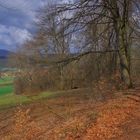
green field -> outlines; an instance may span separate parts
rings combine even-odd
[[[8,85],[6,86],[0,86],[0,97],[3,95],[8,94],[13,92],[13,85]]]
[[[4,78],[0,78],[0,96],[7,94],[12,93],[14,88],[13,87],[13,78],[11,77],[2,77]]]
[[[33,102],[37,100],[43,99],[46,98],[50,98],[54,97],[58,95],[58,92],[54,93],[48,92],[44,92],[36,96],[32,96],[30,97],[22,95],[15,95],[14,92],[13,82],[13,78],[9,77],[5,77],[2,79],[0,79],[0,109],[7,107],[10,107],[15,106],[19,104],[23,104]]]

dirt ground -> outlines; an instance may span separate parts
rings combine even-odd
[[[134,89],[116,92],[110,92],[108,91],[101,93],[92,94],[91,89],[76,89],[71,91],[67,91],[63,96],[56,97],[52,99],[45,99],[29,105],[22,105],[18,107],[14,108],[10,108],[0,111],[0,140],[55,140],[140,140],[140,87],[138,86]]]

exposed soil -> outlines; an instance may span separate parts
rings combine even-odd
[[[20,136],[11,138],[13,134],[13,130],[17,130],[14,128],[23,129],[27,129],[29,125],[25,124],[27,123],[32,125],[34,121],[33,129],[29,133],[33,136],[24,138],[28,140],[34,139],[39,140],[110,140],[140,140],[140,86],[134,89],[117,92],[111,92],[107,91],[101,94],[102,93],[91,94],[91,89],[78,89],[67,92],[65,95],[51,99],[45,99],[29,105],[20,106],[20,108],[11,108],[0,111],[0,135],[2,140],[12,140],[21,139]],[[28,120],[23,122],[24,126],[18,126],[21,120]],[[39,133],[34,136],[31,133]],[[22,115],[25,113],[27,115]],[[25,116],[29,116],[29,118]]]

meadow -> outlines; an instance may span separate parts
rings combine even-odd
[[[11,77],[2,77],[4,78],[0,78],[0,96],[8,94],[13,92],[14,88],[13,87],[13,78]]]
[[[4,86],[0,86],[0,97],[3,95],[5,95],[13,92],[13,85],[6,85]]]
[[[43,99],[55,97],[60,95],[58,94],[60,93],[56,92],[54,93],[46,91],[47,92],[43,92],[38,95],[33,96],[17,95],[14,93],[13,78],[11,77],[5,77],[1,79],[0,80],[0,109],[7,108],[7,107],[11,107],[21,104],[31,103],[32,102]]]

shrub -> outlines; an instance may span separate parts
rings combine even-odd
[[[49,79],[47,77],[47,72],[43,70],[35,70],[31,71],[25,71],[21,73],[17,76],[16,77],[14,82],[15,92],[17,94],[28,94],[28,93],[33,95],[34,94],[35,94],[47,89],[47,88],[50,83]]]

